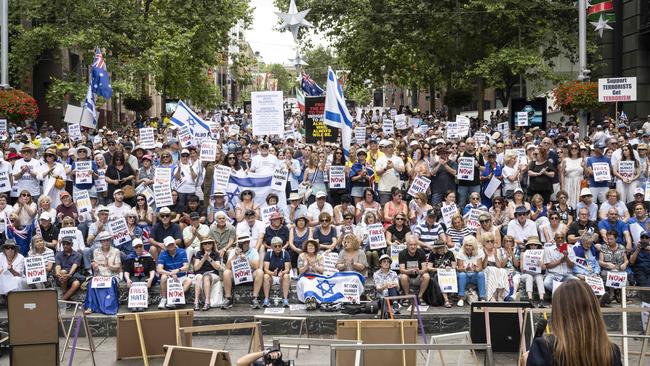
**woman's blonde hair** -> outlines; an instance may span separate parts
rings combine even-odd
[[[50,204],[52,203],[50,196],[43,194],[38,199],[38,203],[39,207],[44,201],[49,200]]]
[[[612,365],[613,355],[613,345],[608,337],[598,300],[590,288],[585,282],[578,280],[570,280],[565,282],[555,290],[552,299],[552,333],[555,338],[553,349],[554,364],[568,366],[599,365]]]
[[[483,246],[486,241],[491,239],[494,243],[495,239],[495,237],[493,233],[491,232],[484,232],[480,237],[480,241]]]
[[[357,237],[353,234],[348,234],[344,236],[343,242],[345,243],[345,240],[351,239],[351,249],[355,251],[359,250],[360,246],[360,243]]]
[[[472,247],[472,257],[478,255],[478,243],[477,239],[473,236],[472,237],[471,235],[464,238],[461,250],[465,250],[465,247],[470,246]]]
[[[454,226],[455,221],[459,219],[461,223],[461,230],[464,226],[465,228],[465,223],[462,216],[458,213],[456,213],[451,217],[451,221],[452,227],[456,228]]]

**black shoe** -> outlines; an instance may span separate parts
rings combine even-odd
[[[603,294],[600,300],[600,305],[601,307],[605,307],[611,303],[610,294],[607,292],[605,292],[604,296]]]
[[[176,305],[168,303],[165,306],[165,308],[169,310],[173,310],[176,309]]]
[[[222,304],[221,309],[225,309],[223,310],[229,309],[233,307],[233,302],[232,298],[226,298],[226,299],[225,303]]]

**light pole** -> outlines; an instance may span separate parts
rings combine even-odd
[[[1,28],[1,54],[0,61],[1,65],[0,80],[0,88],[5,89],[9,88],[8,75],[8,0],[1,0],[0,18]]]
[[[590,70],[587,69],[587,51],[586,38],[587,8],[587,4],[586,0],[578,0],[579,16],[579,71],[577,79],[580,81],[585,81],[589,80]],[[587,114],[585,110],[581,109],[578,114],[579,124],[579,129],[580,137],[583,138],[588,134]]]

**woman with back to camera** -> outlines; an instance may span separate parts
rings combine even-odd
[[[565,282],[555,290],[552,300],[552,309],[551,334],[535,338],[529,351],[521,359],[520,365],[535,366],[582,366],[586,365],[615,366],[622,365],[619,347],[609,339],[598,301],[590,288],[585,282],[578,280],[570,280]]]

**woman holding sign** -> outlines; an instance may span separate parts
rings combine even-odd
[[[384,207],[383,213],[383,217],[384,227],[388,227],[392,222],[394,216],[399,213],[406,215],[408,215],[408,208],[406,202],[403,201],[403,197],[402,192],[398,187],[393,187],[391,190],[391,200],[386,203]]]
[[[533,302],[533,283],[534,281],[538,289],[539,301],[537,306],[541,308],[544,307],[544,297],[545,293],[544,282],[544,276],[542,273],[546,268],[543,258],[544,254],[541,243],[538,237],[532,236],[527,239],[524,251],[519,254],[519,261],[521,273],[521,280],[525,285],[525,289],[529,301]],[[508,237],[508,241],[511,241],[514,245],[514,239]],[[564,240],[561,236],[556,240]]]
[[[25,272],[25,257],[18,252],[18,248],[14,240],[7,240],[0,248],[1,249],[0,258],[0,281],[2,282],[0,285],[0,295],[6,295],[9,291],[22,289],[26,287]]]
[[[108,232],[104,231],[98,236],[101,246],[93,251],[92,267],[94,276],[88,285],[86,298],[84,304],[85,314],[100,313],[108,315],[112,315],[116,314],[119,307],[118,284],[118,279],[122,269],[120,251],[116,248],[112,246],[113,240],[112,236]]]
[[[613,174],[616,178],[616,189],[624,202],[630,202],[634,200],[634,195],[640,175],[640,164],[635,156],[631,144],[626,144],[621,147],[621,159],[615,163],[617,165],[612,167]]]
[[[40,166],[37,174],[37,178],[42,181],[43,187],[43,194],[49,196],[54,207],[58,206],[59,202],[59,194],[65,187],[65,181],[66,177],[65,170],[62,164],[56,161],[57,159],[57,153],[55,148],[48,148],[44,154],[45,163]]]
[[[618,232],[611,230],[607,232],[606,239],[606,245],[602,245],[600,254],[598,260],[601,270],[600,275],[606,283],[609,272],[625,272],[629,264],[625,247],[617,242]],[[611,287],[607,287],[606,291],[620,303],[620,299],[618,296],[620,293],[620,289],[616,291]]]

